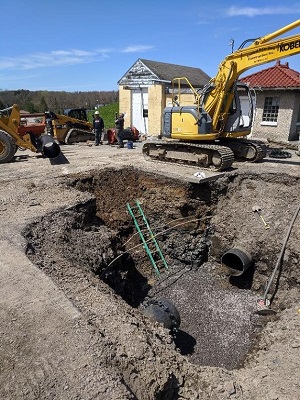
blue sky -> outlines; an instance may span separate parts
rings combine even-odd
[[[0,90],[10,90],[25,89],[32,90],[95,91],[118,90],[117,82],[135,62],[139,58],[200,68],[210,76],[215,76],[219,64],[231,51],[230,40],[234,38],[235,50],[244,40],[266,35],[300,18],[300,0],[279,1],[249,0],[245,1],[203,0],[153,0],[149,1],[137,0],[127,0],[122,3],[118,0],[0,0],[1,14],[0,71]],[[300,54],[286,59],[291,67],[300,72]],[[300,27],[288,33],[288,35],[300,34]],[[264,65],[260,69],[273,65],[273,63]],[[256,71],[249,69],[246,75]]]

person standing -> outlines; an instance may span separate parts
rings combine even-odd
[[[120,113],[118,118],[115,121],[116,131],[116,135],[118,143],[118,148],[124,148],[123,138],[124,124],[124,114],[122,113]]]
[[[104,122],[102,118],[99,114],[99,111],[96,111],[95,114],[93,122],[93,128],[95,135],[95,146],[98,146],[99,144],[103,144],[103,138],[102,138],[104,130]]]
[[[47,111],[43,114],[45,114],[45,118],[47,133],[48,134],[52,136],[54,136],[54,133],[53,122],[56,118],[56,116],[53,112],[49,111]]]

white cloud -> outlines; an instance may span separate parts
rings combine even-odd
[[[14,75],[0,74],[0,81],[3,80],[5,80],[5,82],[10,81],[12,81],[21,80],[21,81],[34,79],[39,77],[41,75],[24,75],[20,76],[18,75]]]
[[[290,7],[256,7],[258,8],[250,7],[237,7],[233,6],[226,10],[226,15],[231,17],[234,16],[245,16],[252,17],[260,15],[264,15],[293,14],[300,12],[300,8]]]
[[[0,70],[10,69],[21,70],[25,70],[38,68],[42,67],[65,66],[88,63],[90,62],[97,61],[100,59],[106,58],[109,51],[104,49],[92,51],[88,51],[76,49],[70,50],[58,50],[52,51],[48,53],[39,53],[17,56],[13,58],[9,57],[0,57]]]
[[[122,50],[123,53],[129,53],[142,52],[153,49],[154,47],[155,46],[139,45],[131,45],[133,46],[129,46]]]
[[[84,64],[102,60],[109,57],[109,53],[116,52],[116,50],[107,48],[102,48],[91,51],[89,51],[78,49],[62,50],[55,50],[48,53],[41,52],[13,57],[0,57],[0,70],[27,70],[45,67],[68,66],[73,65]],[[147,46],[140,45],[136,46],[131,46],[119,51],[123,53],[142,52],[154,48],[154,46]]]

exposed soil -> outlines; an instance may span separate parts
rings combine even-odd
[[[27,153],[13,163],[1,166],[0,206],[2,218],[2,228],[0,236],[1,263],[1,336],[0,397],[7,399],[158,399],[298,399],[300,394],[299,380],[300,316],[299,275],[299,238],[298,195],[300,187],[299,158],[293,153],[289,160],[267,159],[260,164],[235,163],[233,169],[214,179],[198,184],[185,181],[188,173],[194,176],[195,168],[183,174],[183,168],[156,164],[143,160],[138,143],[133,151],[108,147],[68,146],[64,152],[66,160],[56,164]],[[158,275],[147,256],[126,205],[136,207],[136,200],[140,203],[167,263],[167,268],[160,262]],[[145,304],[154,299],[169,299],[180,313],[181,324],[172,332],[145,315]],[[253,263],[241,276],[232,276],[221,260],[225,252],[236,247],[251,256]],[[257,300],[262,298],[286,240],[283,256],[268,292],[273,314],[262,315],[257,313]],[[266,228],[254,207],[261,207],[261,214],[268,224]]]

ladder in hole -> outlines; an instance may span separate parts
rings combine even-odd
[[[164,268],[169,269],[167,263],[157,242],[139,202],[135,200],[135,206],[131,207],[129,203],[126,204],[129,212],[132,218],[137,231],[138,232],[143,244],[143,246],[151,262],[157,276],[161,276],[160,275],[158,264],[162,264]]]

